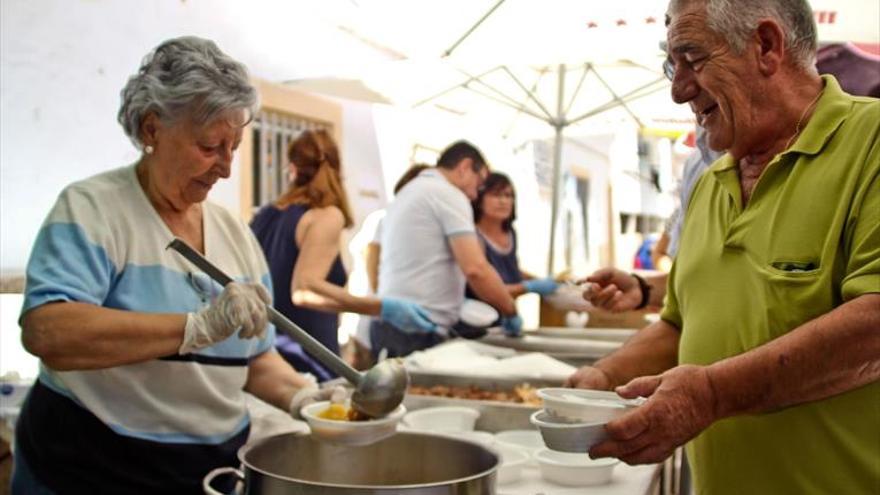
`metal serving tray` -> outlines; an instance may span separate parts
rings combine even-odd
[[[477,430],[495,432],[516,429],[534,429],[528,419],[539,407],[522,404],[485,400],[476,400],[406,394],[403,404],[410,410],[441,406],[464,406],[478,410],[481,414],[475,426]],[[439,385],[462,387],[475,386],[485,390],[512,391],[515,386],[527,383],[536,388],[561,386],[561,382],[528,378],[510,377],[479,377],[459,375],[426,373],[410,370],[411,385],[428,387]]]

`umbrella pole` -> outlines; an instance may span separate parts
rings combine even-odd
[[[552,198],[551,212],[550,239],[547,275],[552,277],[554,270],[554,264],[556,229],[557,219],[558,219],[561,159],[562,146],[563,142],[563,130],[566,125],[564,114],[564,93],[565,69],[565,65],[560,65],[558,71],[558,94],[557,115],[555,120],[552,124],[555,130],[554,150],[553,159]]]

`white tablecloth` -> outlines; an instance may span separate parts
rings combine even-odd
[[[631,466],[621,463],[614,468],[612,481],[608,484],[595,486],[573,487],[563,486],[543,480],[538,467],[526,467],[523,471],[521,481],[506,484],[497,485],[497,495],[638,495],[648,494],[655,474],[660,467],[659,465],[651,465]]]

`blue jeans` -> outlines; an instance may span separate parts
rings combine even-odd
[[[20,450],[15,452],[13,459],[13,468],[10,486],[11,490],[11,495],[55,495],[55,493],[49,489],[39,481],[36,478],[30,469]]]
[[[432,347],[444,341],[445,337],[437,333],[406,333],[379,319],[373,319],[370,323],[370,331],[371,351],[375,359],[383,348],[388,350],[388,357],[402,357],[416,351]]]

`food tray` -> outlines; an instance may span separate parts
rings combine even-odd
[[[535,429],[528,420],[532,413],[541,407],[524,404],[485,400],[476,400],[408,394],[405,395],[404,404],[410,411],[429,407],[444,406],[463,406],[478,410],[481,414],[475,426],[477,430],[495,432],[516,429]],[[410,370],[411,385],[430,387],[437,385],[461,387],[475,386],[487,390],[511,391],[517,386],[526,383],[536,388],[561,386],[561,383],[554,381],[518,378],[514,377],[475,377],[469,376],[426,373]]]
[[[527,333],[537,336],[555,338],[580,339],[616,342],[624,342],[635,334],[638,330],[631,329],[609,328],[582,328],[560,327],[541,327],[533,331]]]

